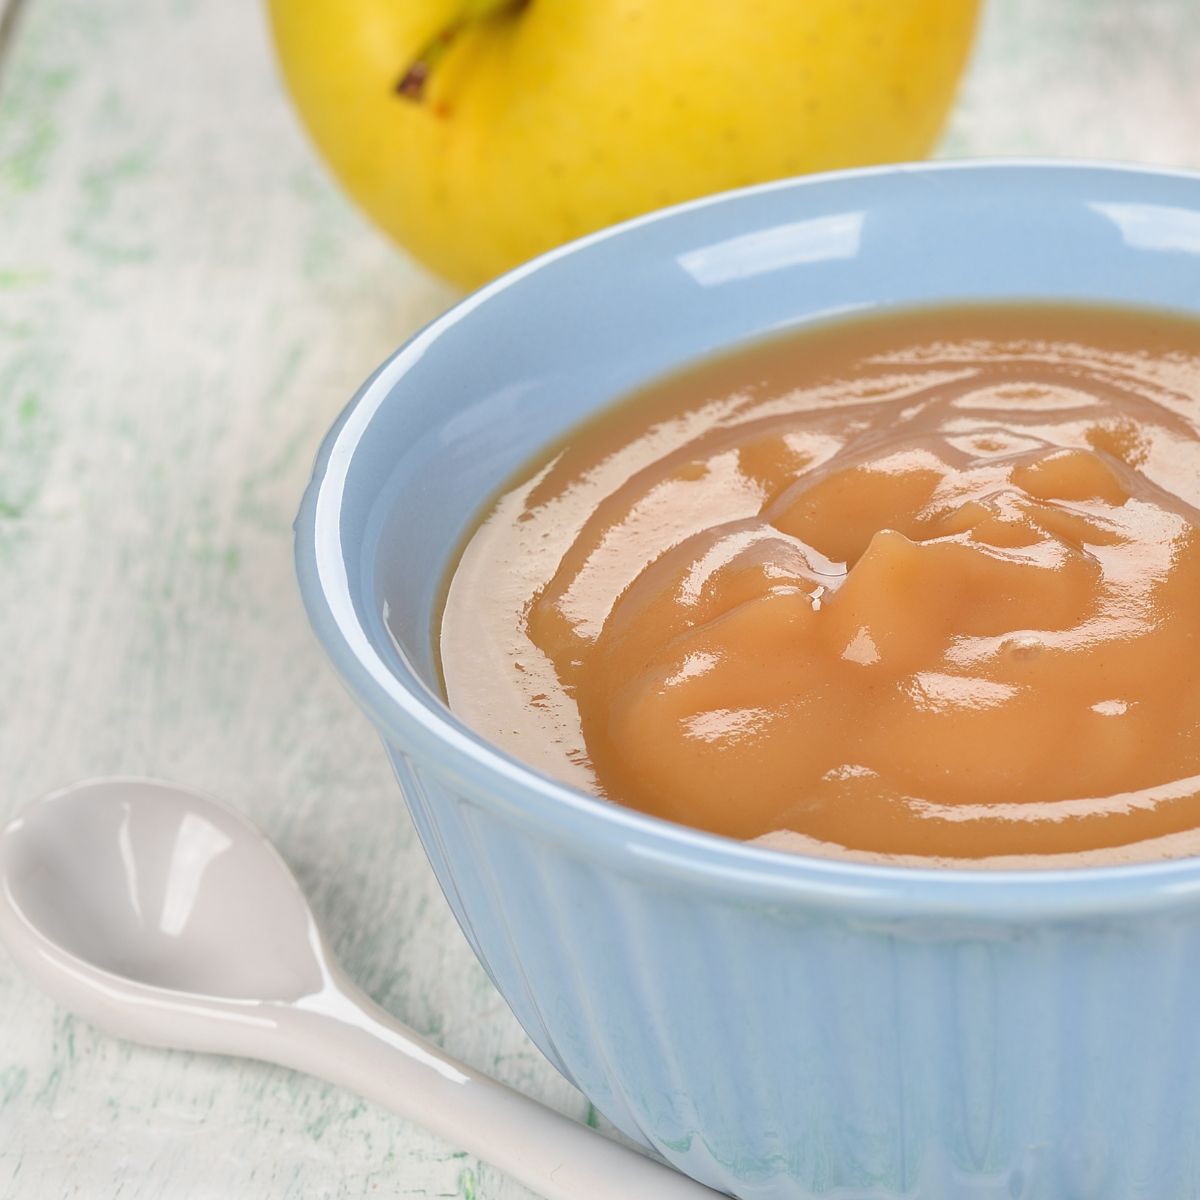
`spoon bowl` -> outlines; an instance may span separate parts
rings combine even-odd
[[[242,817],[210,797],[197,807],[196,794],[170,784],[136,779],[97,780],[53,793],[12,823],[0,847],[0,871],[9,883],[6,899],[14,917],[25,922],[31,933],[87,969],[120,977],[123,983],[234,1000],[294,1000],[322,989],[322,961],[314,945],[315,925],[301,891],[273,847]]]

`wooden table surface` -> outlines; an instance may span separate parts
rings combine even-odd
[[[374,735],[327,668],[302,615],[291,570],[290,523],[320,437],[361,379],[411,331],[455,299],[371,230],[333,187],[308,149],[279,91],[260,5],[242,0],[0,0],[0,818],[30,797],[81,776],[133,772],[187,780],[231,800],[263,825],[297,873],[352,974],[384,1005],[465,1060],[584,1120],[589,1106],[533,1049],[469,952],[434,883]],[[452,1196],[518,1200],[530,1193],[420,1130],[309,1079],[260,1065],[137,1048],[101,1036],[42,998],[0,957],[0,1197],[262,1197]],[[1200,5],[1194,0],[991,0],[970,73],[941,152],[950,155],[1033,153],[1200,165]]]

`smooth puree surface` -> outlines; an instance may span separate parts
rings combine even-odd
[[[471,726],[534,765],[625,805],[716,833],[832,856],[994,864],[1119,861],[1197,852],[1200,833],[1200,322],[1161,314],[1085,307],[1017,306],[909,311],[821,326],[742,350],[652,385],[576,431],[521,473],[473,532],[449,583],[439,642],[449,703]]]

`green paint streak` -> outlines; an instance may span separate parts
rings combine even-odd
[[[474,1172],[469,1169],[465,1169],[460,1173],[458,1181],[459,1192],[463,1200],[476,1200],[476,1180]]]
[[[58,367],[57,357],[45,343],[11,356],[6,364],[0,355],[0,508],[0,516],[9,519],[20,517],[31,507],[41,490],[56,440],[55,425],[46,409],[44,397],[51,392]]]
[[[50,271],[25,271],[13,269],[0,269],[0,290],[13,290],[35,285],[48,281],[51,277]]]
[[[49,1106],[57,1095],[62,1080],[63,1072],[61,1065],[56,1064],[50,1071],[45,1080],[35,1099],[35,1104]]]
[[[129,240],[130,230],[141,228],[145,222],[122,201],[129,194],[129,185],[135,185],[150,173],[155,161],[154,151],[147,145],[90,164],[80,175],[79,186],[82,203],[82,212],[68,235],[68,242],[105,266],[137,265],[154,258],[154,248],[142,241]],[[101,105],[102,122],[106,128],[127,126],[130,122],[119,95],[110,94]]]
[[[0,564],[10,565],[15,559],[18,549],[28,543],[27,529],[26,525],[5,522],[0,524]]]
[[[333,1089],[328,1086],[322,1090],[323,1107],[316,1117],[306,1124],[305,1130],[313,1141],[320,1141],[333,1123],[340,1110],[339,1104],[331,1098]]]
[[[4,103],[0,107],[0,181],[19,191],[27,192],[36,188],[45,180],[51,155],[59,140],[57,113],[58,104],[76,75],[74,68],[40,69],[29,64],[37,58],[27,53],[16,60]],[[5,145],[4,133],[12,133],[12,144]]]
[[[270,403],[285,398],[296,378],[306,352],[307,346],[305,342],[296,342],[289,346],[278,369],[266,389],[266,398]]]
[[[91,167],[84,175],[82,181],[84,188],[95,198],[107,201],[115,187],[123,183],[144,177],[148,174],[153,162],[153,155],[147,148],[128,152],[117,158]]]
[[[46,162],[57,140],[57,133],[53,125],[44,118],[35,118],[31,121],[26,141],[17,151],[9,155],[0,166],[0,176],[16,189],[30,191],[36,188],[44,179]]]
[[[689,1151],[692,1144],[692,1135],[689,1134],[679,1139],[661,1139],[664,1146],[672,1150],[683,1153]]]
[[[300,264],[305,280],[317,286],[326,281],[341,261],[342,230],[348,208],[345,202],[321,175],[306,166],[303,170],[294,172],[289,181],[291,191],[311,217],[311,222],[302,243]]]
[[[13,1065],[0,1072],[0,1110],[18,1097],[24,1089],[28,1080],[28,1071],[24,1068]]]
[[[68,241],[74,247],[88,254],[102,265],[111,266],[134,265],[147,262],[154,258],[154,249],[146,245],[121,245],[93,237],[90,232],[86,233],[76,231],[69,236]]]
[[[75,1033],[76,1024],[75,1019],[70,1013],[63,1015],[60,1024],[60,1034],[65,1046],[67,1064],[73,1065],[76,1060]]]
[[[589,1103],[585,1117],[585,1124],[592,1129],[598,1129],[599,1126],[598,1113],[594,1105]]]
[[[277,482],[290,472],[301,456],[309,452],[312,445],[311,429],[301,427],[285,441],[279,452],[258,477],[259,482]]]
[[[239,519],[264,530],[275,532],[290,528],[292,518],[290,504],[285,510],[262,496],[263,491],[297,471],[300,464],[311,456],[313,443],[311,428],[301,427],[285,440],[276,456],[256,475],[243,481],[240,491],[236,510]]]

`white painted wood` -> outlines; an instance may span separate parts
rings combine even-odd
[[[337,195],[311,156],[277,90],[259,5],[241,0],[30,0],[0,66],[0,816],[29,796],[89,773],[149,773],[186,780],[232,800],[266,828],[300,876],[349,971],[384,1005],[462,1059],[580,1118],[587,1105],[533,1050],[471,956],[432,880],[375,740],[327,669],[304,623],[291,576],[289,525],[319,437],[348,395],[381,356],[452,298],[380,240]],[[0,961],[0,1197],[239,1197],[469,1196],[521,1200],[523,1189],[383,1111],[282,1070],[119,1045],[63,1015]],[[944,152],[1077,154],[1200,164],[1200,7],[1191,0],[991,0],[981,42]]]
[[[1200,166],[1200,123],[1193,115],[1200,110],[1200,4],[1186,0],[988,0],[974,58],[941,151],[947,156],[1038,155],[1107,159],[1181,166]]]
[[[126,771],[184,779],[232,800],[268,830],[298,873],[347,968],[374,997],[460,1058],[580,1118],[587,1105],[534,1051],[472,957],[433,883],[377,743],[324,663],[302,616],[291,572],[290,523],[320,435],[376,361],[452,299],[368,229],[324,180],[278,93],[259,8],[236,0],[144,5],[137,0],[30,0],[0,82],[0,646],[0,810],[80,775]],[[359,1099],[281,1070],[125,1046],[98,1035],[43,1000],[0,961],[0,1197],[296,1197],[471,1194],[518,1200],[525,1190]]]

